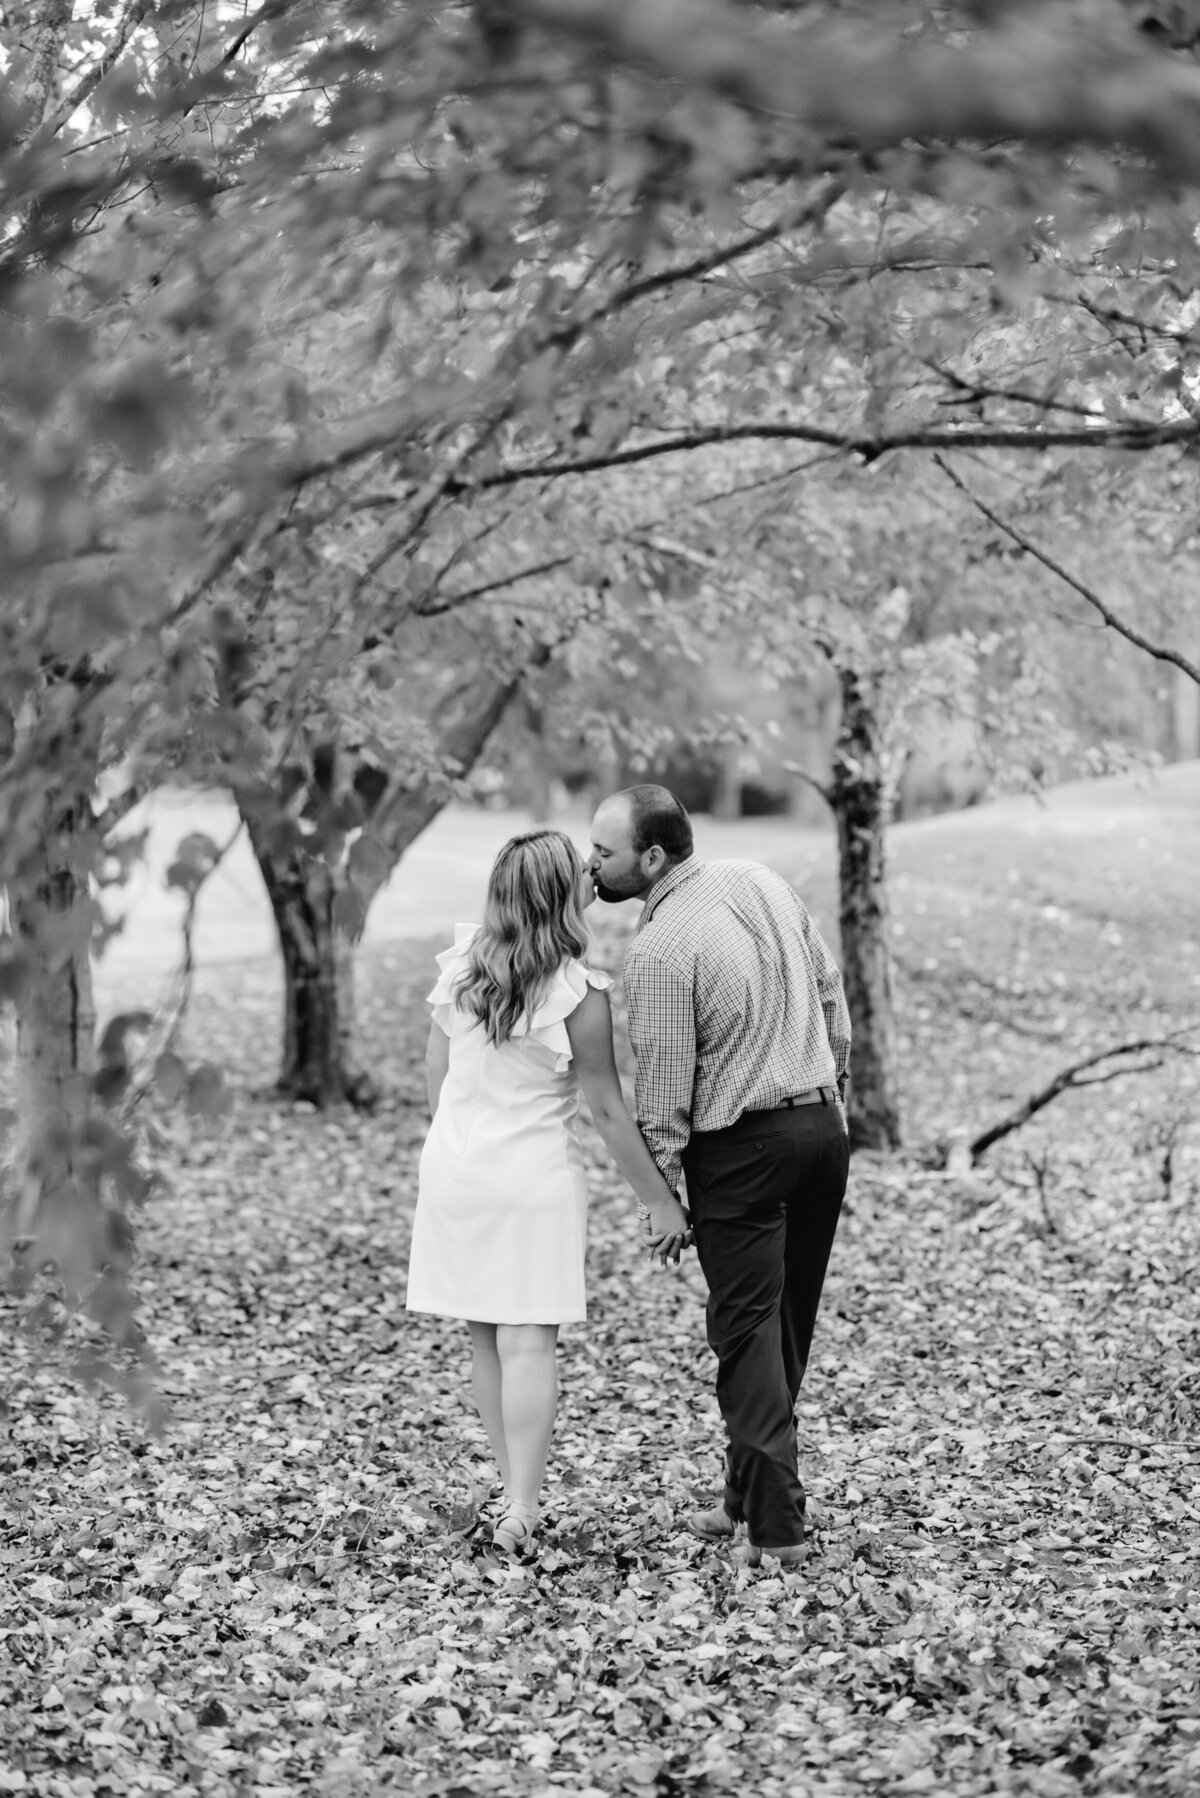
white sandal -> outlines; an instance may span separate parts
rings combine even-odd
[[[492,1537],[492,1546],[501,1552],[511,1555],[523,1556],[529,1552],[533,1542],[534,1528],[538,1514],[538,1507],[514,1501],[506,1501],[502,1515],[494,1527]]]

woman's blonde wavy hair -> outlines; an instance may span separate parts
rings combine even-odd
[[[567,959],[584,957],[589,944],[580,901],[581,857],[567,836],[556,829],[540,828],[514,837],[501,849],[490,874],[481,927],[471,944],[466,968],[454,984],[455,1001],[484,1025],[488,1041],[497,1046],[510,1038],[521,1019],[533,1013],[552,977]]]

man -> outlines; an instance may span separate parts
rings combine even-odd
[[[697,861],[689,815],[667,788],[643,784],[604,799],[594,818],[588,867],[600,900],[644,899],[643,913],[623,966],[630,1035],[636,1058],[636,1109],[639,1126],[670,1188],[677,1191],[682,1168],[698,1254],[708,1285],[707,1336],[718,1362],[716,1392],[728,1435],[723,1502],[689,1521],[706,1538],[730,1537],[746,1521],[752,1565],[766,1552],[788,1566],[802,1558],[805,1494],[798,1475],[794,1412],[847,1179],[849,1150],[841,1099],[848,1068],[850,1028],[839,971],[800,899],[781,877],[757,863]]]

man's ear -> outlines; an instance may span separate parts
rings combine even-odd
[[[643,865],[646,871],[656,877],[660,876],[666,864],[666,855],[660,844],[653,844],[643,855]]]

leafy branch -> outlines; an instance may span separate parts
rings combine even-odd
[[[79,79],[66,97],[42,122],[32,140],[32,145],[37,148],[55,137],[113,69],[124,51],[131,36],[150,9],[150,0],[129,0],[102,54]]]
[[[813,443],[857,457],[866,465],[902,449],[996,448],[1039,451],[1054,448],[1144,451],[1179,443],[1189,444],[1200,438],[1200,421],[1190,419],[1158,422],[1144,420],[1106,427],[1085,427],[925,425],[868,435],[805,422],[764,422],[708,427],[593,456],[513,466],[450,488],[451,493],[481,491],[525,481],[591,473],[609,468],[632,465],[666,455],[743,441],[797,441]]]
[[[282,457],[274,472],[275,490],[295,494],[314,481],[426,436],[444,435],[475,421],[479,433],[471,447],[456,458],[448,474],[426,484],[414,498],[421,519],[427,518],[440,500],[506,483],[497,476],[470,482],[461,473],[471,456],[489,442],[514,409],[513,370],[544,354],[566,357],[586,333],[644,299],[690,281],[699,281],[788,233],[820,221],[845,190],[841,179],[830,179],[809,200],[786,209],[771,223],[688,261],[627,282],[590,310],[541,330],[518,331],[490,375],[479,381],[464,378],[435,387],[424,405],[417,405],[411,396],[373,408],[341,435],[329,439],[313,453]],[[260,515],[247,511],[229,524],[174,604],[165,622],[177,624],[233,565],[255,539]],[[407,521],[391,535],[392,548],[381,558],[384,563],[411,537],[412,525]],[[395,504],[395,496],[387,495],[380,503]]]
[[[1113,9],[1079,9],[1072,6],[1004,9],[1005,23],[952,42],[907,39],[893,32],[751,21],[744,8],[725,0],[512,0],[512,14],[593,47],[603,59],[638,67],[787,123],[797,136],[882,147],[911,141],[953,143],[1005,140],[1055,147],[1123,144],[1148,154],[1172,177],[1200,174],[1200,76],[1194,68],[1162,56]]]
[[[932,459],[958,490],[992,523],[1027,553],[1053,573],[1096,610],[1107,626],[1155,659],[1176,666],[1200,686],[1200,667],[1180,651],[1153,643],[1112,609],[1094,590],[1066,569],[1010,522],[988,505],[938,453]]]
[[[952,396],[939,403],[945,406],[972,405],[992,399],[1010,402],[1047,413],[1053,411],[1105,423],[1107,415],[1099,408],[1060,399],[1052,394],[1040,395],[1018,388],[1008,388],[968,379],[933,357],[921,357],[922,364],[951,386]]]

